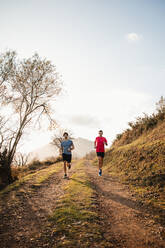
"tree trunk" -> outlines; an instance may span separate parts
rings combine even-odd
[[[1,170],[1,177],[3,185],[7,185],[13,182],[13,180],[11,172],[11,162],[10,164],[7,152],[7,149],[5,149],[3,153],[0,154],[0,158]]]
[[[7,179],[7,183],[10,184],[14,181],[13,180],[11,172],[11,163],[8,163],[7,161],[5,168]]]

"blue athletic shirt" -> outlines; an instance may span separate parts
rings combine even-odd
[[[68,154],[70,155],[71,153],[72,152],[67,150],[73,145],[73,144],[72,140],[66,139],[68,140],[64,140],[61,142],[61,146],[63,149],[63,153]]]

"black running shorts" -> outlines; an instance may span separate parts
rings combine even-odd
[[[71,154],[67,154],[63,153],[62,155],[63,159],[63,161],[67,161],[69,164],[71,162],[72,156]]]
[[[105,154],[104,152],[97,152],[97,156],[100,157],[104,158]]]

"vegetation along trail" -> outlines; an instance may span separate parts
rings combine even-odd
[[[150,247],[161,248],[165,247],[165,241],[162,236],[163,228],[160,224],[154,221],[150,212],[143,206],[138,201],[129,191],[127,187],[118,182],[117,179],[108,174],[103,169],[103,176],[98,178],[97,171],[97,167],[87,160],[80,160],[73,163],[70,175],[70,180],[63,179],[63,172],[62,163],[58,163],[47,167],[29,175],[21,182],[16,184],[2,192],[0,196],[0,247],[6,248],[23,247],[21,248],[44,247],[52,248],[59,247],[92,247],[104,248],[108,247],[143,248]]]
[[[165,240],[161,234],[163,231],[163,227],[159,224],[154,221],[151,214],[131,193],[127,187],[117,181],[117,179],[110,176],[111,175],[106,174],[99,178],[96,173],[96,168],[89,163],[86,164],[89,177],[94,189],[95,189],[96,194],[98,213],[99,211],[100,224],[102,228],[103,237],[108,241],[112,242],[113,246],[104,246],[107,247],[116,247],[137,248],[154,247],[156,248],[161,247],[165,247]]]
[[[33,243],[35,239],[35,247],[43,247],[38,244],[42,231],[47,231],[48,227],[48,217],[52,210],[53,210],[57,200],[63,193],[61,186],[65,184],[62,180],[63,173],[62,168],[62,164],[60,163],[49,166],[45,169],[40,170],[27,176],[22,180],[8,187],[1,193],[0,198],[0,247],[6,248],[9,247],[34,247]]]

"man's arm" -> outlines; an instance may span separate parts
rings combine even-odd
[[[94,149],[96,149],[96,140],[95,138],[94,145]]]
[[[105,139],[104,143],[107,147],[108,144],[106,138]]]
[[[68,149],[68,151],[71,151],[75,149],[73,142],[72,143]]]
[[[72,150],[76,149],[75,148],[74,143],[73,145],[73,141],[72,144],[70,148]]]

